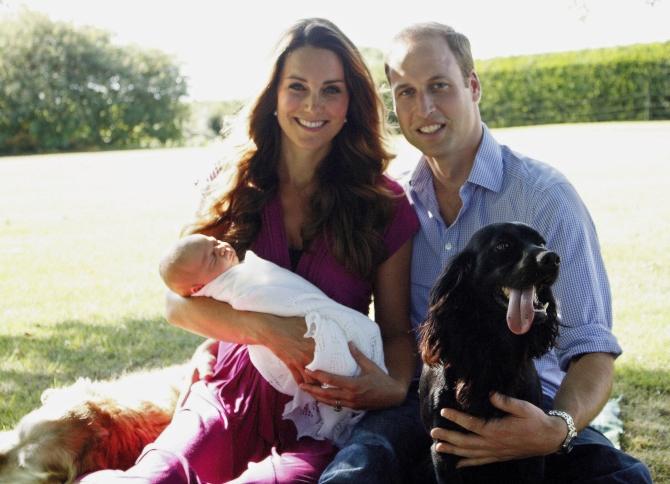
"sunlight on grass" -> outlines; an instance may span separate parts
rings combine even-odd
[[[208,171],[208,166],[219,158],[216,149],[204,148],[0,158],[0,386],[0,429],[11,427],[19,417],[36,406],[44,388],[70,383],[80,376],[106,378],[135,369],[166,365],[187,359],[200,339],[167,324],[163,317],[163,286],[157,274],[157,262],[191,214],[198,197],[192,183]],[[670,170],[670,122],[651,123],[606,123],[591,125],[566,125],[493,130],[497,137],[519,151],[554,164],[571,179],[586,202],[597,225],[613,293],[615,332],[626,352],[617,362],[617,377],[613,395],[623,395],[622,409],[626,430],[623,441],[627,450],[651,466],[656,482],[670,482],[670,466],[664,457],[670,447],[670,351],[670,309],[665,299],[670,292],[670,193],[667,187]],[[391,165],[394,174],[409,170],[417,155],[403,143],[397,145],[401,157]]]

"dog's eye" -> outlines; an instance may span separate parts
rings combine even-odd
[[[494,248],[495,251],[498,252],[506,251],[510,247],[510,243],[505,241],[501,241],[496,244]]]

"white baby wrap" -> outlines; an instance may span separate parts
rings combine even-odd
[[[304,316],[307,324],[307,330],[304,336],[313,338],[315,342],[314,360],[306,368],[348,376],[356,376],[361,371],[350,353],[347,342],[352,341],[356,347],[385,371],[381,336],[377,324],[359,312],[333,301],[314,285],[297,275],[257,256],[252,251],[247,251],[244,262],[230,269],[209,283],[194,295],[211,297],[218,300],[228,302],[235,309],[268,313],[280,316]],[[251,361],[263,377],[277,390],[294,397],[285,407],[283,415],[295,423],[298,437],[309,436],[318,439],[328,439],[340,446],[349,436],[354,425],[365,412],[344,408],[338,413],[330,406],[319,402],[298,387],[287,367],[266,346],[250,345],[248,349]]]

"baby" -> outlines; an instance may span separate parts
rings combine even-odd
[[[161,275],[168,288],[183,296],[206,296],[229,303],[234,309],[262,312],[283,316],[303,316],[307,324],[305,336],[315,339],[314,360],[305,367],[311,370],[322,370],[339,375],[354,376],[361,371],[347,347],[350,340],[366,355],[385,371],[381,336],[377,324],[359,312],[333,301],[315,286],[296,274],[258,256],[247,250],[244,261],[240,262],[234,248],[227,243],[206,235],[196,234],[181,238],[162,259],[159,266]],[[346,408],[337,409],[319,402],[298,387],[287,367],[266,346],[248,345],[250,359],[261,375],[278,391],[293,396],[284,409],[283,417],[295,422],[299,437],[305,435],[318,439],[329,439],[339,446],[348,438],[355,423],[361,418],[365,412]]]
[[[183,237],[167,253],[161,260],[159,267],[160,274],[167,287],[174,292],[186,297],[193,295],[214,279],[240,263],[235,249],[229,244],[211,237],[198,234]]]

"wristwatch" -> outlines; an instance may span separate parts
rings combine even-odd
[[[573,445],[573,441],[577,434],[576,428],[574,424],[573,418],[567,412],[560,410],[551,410],[546,413],[551,416],[556,416],[562,418],[565,422],[567,424],[568,430],[567,434],[558,451],[559,454],[565,454],[569,453],[572,449]]]

